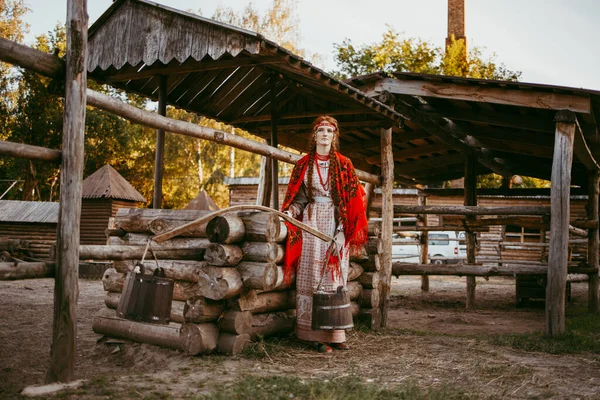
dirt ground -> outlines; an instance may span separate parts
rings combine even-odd
[[[394,279],[388,328],[379,332],[350,331],[351,352],[336,352],[331,355],[318,354],[292,338],[277,340],[274,346],[264,346],[259,357],[252,353],[234,357],[218,356],[188,357],[176,351],[141,344],[106,345],[91,329],[94,314],[103,307],[104,292],[100,281],[80,280],[77,363],[76,378],[104,380],[119,393],[118,398],[143,398],[158,389],[175,399],[213,392],[243,376],[254,375],[282,375],[303,378],[323,378],[357,376],[365,382],[375,382],[390,388],[408,381],[424,389],[443,385],[461,389],[471,398],[494,399],[600,399],[600,360],[597,355],[556,355],[522,351],[490,344],[486,338],[498,333],[543,332],[544,322],[543,302],[520,308],[515,307],[515,280],[499,278],[477,281],[477,304],[474,310],[464,311],[465,278],[431,277],[429,293],[421,293],[419,277]],[[18,394],[25,386],[42,383],[48,366],[52,325],[53,279],[0,282],[0,321],[0,398],[18,398]],[[587,284],[573,284],[572,304],[584,304],[587,300]]]

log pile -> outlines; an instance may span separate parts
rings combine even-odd
[[[287,228],[275,214],[260,212],[239,212],[217,217],[198,229],[160,243],[151,242],[144,261],[145,272],[150,273],[159,266],[163,269],[166,277],[175,280],[169,325],[154,325],[118,318],[114,312],[103,310],[95,319],[93,328],[96,333],[178,349],[192,355],[215,352],[232,355],[240,353],[250,341],[263,337],[291,333],[295,325],[295,283],[284,283],[282,266]],[[126,209],[120,209],[115,218],[114,229],[107,230],[109,236],[109,246],[81,246],[82,257],[98,260],[113,260],[113,268],[107,270],[102,278],[106,293],[105,304],[108,309],[117,309],[128,271],[133,270],[143,254],[147,243],[153,235],[161,233],[206,215],[205,211]],[[358,299],[361,287],[357,280],[352,282],[353,299]],[[357,264],[357,270],[352,273],[356,280],[361,274],[362,268]]]

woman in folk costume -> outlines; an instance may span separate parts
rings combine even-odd
[[[328,243],[289,224],[284,267],[286,280],[290,280],[293,273],[296,273],[297,306],[296,311],[296,332],[299,339],[312,342],[320,352],[330,352],[334,349],[349,350],[344,330],[323,331],[311,329],[312,315],[312,296],[325,272],[322,288],[328,291],[334,291],[340,286],[345,286],[349,265],[349,252],[358,252],[367,240],[368,228],[366,215],[365,192],[359,181],[351,161],[337,151],[339,132],[337,120],[328,116],[322,116],[317,118],[313,124],[313,131],[310,152],[296,163],[292,173],[282,208],[283,212],[326,234],[335,238],[333,243]]]

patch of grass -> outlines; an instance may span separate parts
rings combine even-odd
[[[546,336],[541,333],[525,334],[513,334],[497,335],[492,338],[491,342],[496,345],[509,346],[518,349],[529,351],[535,351],[544,352],[552,354],[570,354],[585,353],[600,354],[600,316],[588,313],[586,307],[575,307],[567,310],[566,317],[566,328],[564,334],[552,337]]]
[[[322,380],[312,379],[301,379],[294,377],[275,376],[263,377],[247,376],[221,391],[198,397],[202,399],[223,400],[233,400],[260,399],[265,400],[282,399],[331,400],[337,399],[352,400],[375,399],[380,400],[413,399],[446,400],[476,398],[475,396],[459,390],[445,386],[423,390],[414,384],[408,383],[395,388],[387,389],[375,383],[363,383],[361,378],[357,376],[344,377],[339,379],[334,377]]]

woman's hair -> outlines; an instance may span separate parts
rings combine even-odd
[[[314,198],[312,183],[315,163],[316,145],[316,137],[315,139],[316,127],[322,122],[327,122],[335,126],[334,136],[330,150],[329,157],[330,164],[329,167],[329,190],[334,204],[339,204],[339,194],[337,190],[337,182],[339,178],[339,167],[335,152],[338,151],[339,143],[339,130],[338,121],[332,117],[324,115],[316,118],[313,124],[312,136],[309,154],[309,158],[307,182],[307,197],[309,202],[313,202]]]

